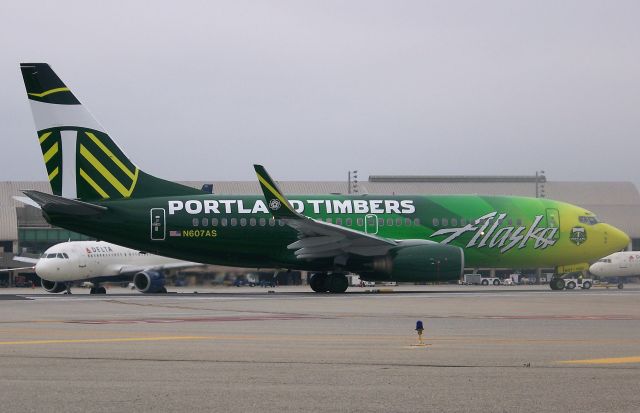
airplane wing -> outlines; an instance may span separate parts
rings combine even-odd
[[[269,175],[262,165],[254,165],[257,176],[266,199],[266,203],[274,218],[284,221],[287,226],[295,229],[298,233],[299,240],[288,245],[288,249],[295,250],[294,254],[299,259],[305,259],[309,260],[318,258],[339,257],[345,258],[349,254],[365,256],[383,255],[391,248],[398,245],[396,241],[317,220],[298,213],[292,206]]]
[[[39,260],[38,258],[25,257],[21,256],[15,256],[11,259],[15,261],[28,263],[32,264],[36,264]]]
[[[0,272],[5,272],[23,270],[31,270],[35,269],[35,266],[32,266],[28,267],[22,267],[14,268],[0,269]]]
[[[159,271],[171,269],[187,268],[192,267],[202,266],[206,264],[192,262],[188,262],[180,262],[164,264],[152,266],[147,266],[125,265],[121,266],[119,270],[119,275],[135,274],[140,272],[147,271]]]

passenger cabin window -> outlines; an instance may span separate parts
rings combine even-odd
[[[228,222],[227,218],[222,218],[221,221],[221,225],[224,227],[226,227],[228,223]]]
[[[264,218],[260,218],[259,221],[259,225],[263,227],[266,225],[266,219]]]
[[[419,218],[415,218],[414,220],[414,224],[415,226],[419,226],[420,224],[420,220]]]
[[[396,224],[397,226],[401,226],[403,222],[402,218],[397,218],[396,220]]]
[[[202,218],[202,225],[203,227],[207,227],[209,224],[209,219],[205,217],[206,218]]]
[[[245,218],[241,218],[240,221],[240,226],[244,227],[245,226],[247,225],[247,219]]]
[[[443,227],[447,227],[449,224],[449,222],[447,218],[442,218],[442,225]]]
[[[218,226],[218,218],[212,218],[211,221],[211,225],[214,226]]]
[[[199,226],[199,222],[198,218],[193,218],[192,223],[192,224],[194,227],[198,227]]]
[[[451,221],[451,226],[456,227],[458,226],[458,222],[457,218],[452,218]]]
[[[405,218],[405,224],[406,226],[410,226],[411,224],[411,219],[409,218]]]
[[[237,226],[238,222],[237,218],[231,218],[230,221],[231,226]]]
[[[434,227],[438,227],[439,225],[439,219],[437,218],[433,218],[432,223]]]
[[[274,225],[275,227],[275,218],[271,217],[273,218],[270,218],[268,222],[269,222],[269,226],[273,227]]]
[[[346,218],[346,225],[348,226],[352,226],[352,218]]]
[[[336,224],[338,225],[342,225],[342,218],[336,218]]]
[[[256,218],[250,218],[249,223],[251,227],[256,226]]]
[[[357,226],[361,227],[362,226],[364,225],[364,221],[363,218],[357,218]]]
[[[394,221],[393,218],[388,218],[387,221],[387,226],[392,226],[394,225]]]

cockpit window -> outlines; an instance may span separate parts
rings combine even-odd
[[[611,259],[610,259],[604,258],[606,259],[602,259],[598,260],[598,262],[607,263],[611,263]]]
[[[585,224],[590,225],[594,225],[598,223],[599,222],[597,218],[594,216],[579,216],[579,222]]]
[[[63,253],[63,257],[66,259],[69,259],[69,255],[68,257],[67,253]]]
[[[46,257],[47,259],[56,258],[56,255],[58,254],[54,253],[48,253]]]

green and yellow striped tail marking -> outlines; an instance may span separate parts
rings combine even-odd
[[[119,197],[130,198],[136,186],[139,174],[139,169],[123,156],[114,153],[116,149],[112,150],[93,132],[84,131],[83,140],[79,141],[79,154],[81,158],[81,165],[79,169],[80,177],[87,183],[90,188],[103,198],[108,198]],[[113,193],[114,189],[118,194]]]

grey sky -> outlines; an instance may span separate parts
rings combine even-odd
[[[180,180],[254,180],[252,163],[263,163],[277,180],[343,180],[348,169],[359,169],[362,179],[371,174],[531,174],[543,168],[552,180],[640,180],[640,2],[636,1],[228,1],[109,1],[6,1],[0,5],[0,78],[3,82],[0,97],[0,180],[47,179],[18,66],[21,61],[47,61],[140,168],[164,178]]]

